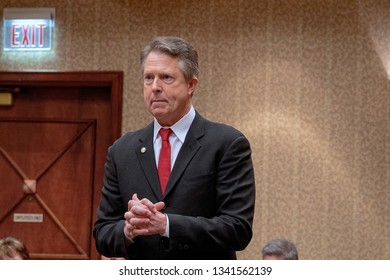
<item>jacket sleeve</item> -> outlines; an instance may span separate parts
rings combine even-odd
[[[98,219],[95,223],[93,234],[95,239],[97,251],[107,257],[126,257],[126,245],[123,231],[124,229],[124,220],[123,215],[127,209],[123,207],[121,195],[119,191],[115,162],[113,158],[113,145],[108,150],[108,154],[105,168],[104,185],[102,191],[100,204],[97,210]]]
[[[215,196],[215,215],[207,217],[201,215],[195,216],[188,216],[176,214],[168,214],[170,225],[170,248],[174,250],[184,246],[189,249],[194,248],[197,250],[202,247],[202,251],[237,251],[245,249],[252,237],[252,227],[255,203],[255,181],[249,141],[241,134],[235,139],[228,146],[220,158],[213,179],[202,184],[210,184],[206,187],[213,189],[213,196]],[[195,203],[202,204],[202,201],[190,202]]]

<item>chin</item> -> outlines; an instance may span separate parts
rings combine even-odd
[[[158,118],[162,118],[167,115],[167,111],[165,109],[161,108],[155,108],[151,110],[151,114],[155,117]]]

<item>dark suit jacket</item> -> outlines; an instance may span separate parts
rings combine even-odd
[[[153,123],[138,131],[128,133],[116,141],[108,150],[108,157],[105,166],[104,183],[100,205],[97,212],[98,218],[94,227],[94,235],[98,252],[108,257],[124,257],[130,259],[236,259],[236,251],[245,249],[252,237],[252,227],[255,198],[255,184],[250,145],[245,136],[233,127],[209,121],[197,114],[188,132],[171,173],[165,194],[161,194],[153,146]],[[169,216],[170,238],[158,235],[148,236],[137,236],[132,245],[126,246],[124,235],[124,214],[127,210],[127,204],[135,192],[140,199],[147,198],[153,202],[164,201],[166,205],[164,212]]]

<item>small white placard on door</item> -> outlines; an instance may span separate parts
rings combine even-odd
[[[38,223],[42,223],[43,221],[43,214],[39,214],[23,213],[14,213],[13,220],[15,222],[23,222]]]

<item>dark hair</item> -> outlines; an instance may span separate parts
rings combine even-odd
[[[281,257],[285,260],[298,260],[298,253],[296,247],[294,243],[288,240],[284,239],[277,239],[269,241],[262,249],[262,255],[264,259],[264,256],[277,256]]]
[[[18,255],[24,260],[30,259],[29,258],[29,254],[27,249],[23,242],[13,237],[6,237],[1,239],[0,240],[0,259],[3,259],[5,255],[6,256],[10,258],[12,258]]]
[[[144,72],[144,67],[145,61],[150,53],[153,51],[159,52],[170,56],[179,58],[181,65],[181,69],[187,82],[193,78],[198,78],[199,74],[198,57],[197,52],[188,42],[181,38],[177,37],[154,37],[145,48],[141,51],[140,61],[141,71]]]

